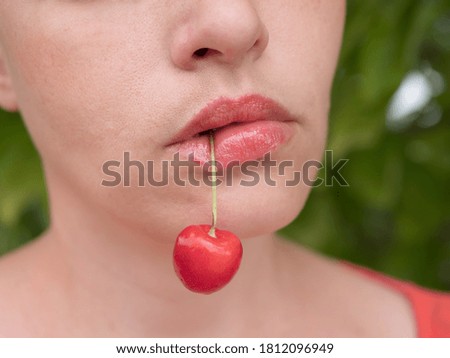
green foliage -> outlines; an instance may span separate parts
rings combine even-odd
[[[32,239],[41,233],[46,227],[48,223],[47,205],[44,182],[39,157],[20,118],[17,114],[11,114],[1,113],[0,122],[0,239],[0,254],[13,249]]]
[[[326,254],[359,263],[426,286],[450,290],[450,100],[450,5],[449,0],[399,0],[392,2],[376,0],[348,0],[348,17],[341,58],[334,85],[328,149],[334,150],[334,157],[350,159],[342,172],[350,187],[321,187],[314,189],[304,210],[294,222],[281,232],[287,236]],[[43,176],[38,155],[19,116],[0,112],[0,254],[13,249],[39,235],[48,226],[48,211]],[[432,97],[424,107],[393,124],[387,120],[388,109],[395,92],[410,71],[418,71],[426,77],[434,90]]]

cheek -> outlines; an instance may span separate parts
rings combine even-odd
[[[306,7],[305,12],[300,19],[286,13],[285,27],[273,35],[280,37],[273,42],[279,55],[277,60],[282,62],[285,57],[291,66],[284,66],[287,86],[301,86],[309,90],[319,102],[324,102],[329,98],[330,90],[340,50],[343,26],[343,13],[339,6],[339,1],[333,2],[332,6],[328,4],[314,7]]]
[[[19,70],[17,83],[20,87],[20,106],[24,117],[32,119],[28,123],[31,131],[36,132],[48,130],[47,135],[56,135],[60,138],[64,138],[64,145],[71,145],[102,144],[106,133],[114,134],[122,129],[123,125],[113,110],[117,105],[117,101],[121,94],[120,86],[121,82],[120,76],[111,78],[110,72],[114,72],[120,75],[119,69],[123,66],[116,58],[108,58],[108,44],[93,43],[76,38],[51,38],[50,34],[37,33],[24,38],[21,46],[16,49],[14,62]],[[92,137],[101,140],[92,142]],[[40,132],[34,137],[39,139]],[[108,120],[102,122],[103,117]],[[99,118],[100,112],[104,115]]]
[[[62,27],[42,28],[37,26],[33,29],[22,29],[20,37],[11,42],[9,50],[15,83],[19,94],[19,105],[27,127],[42,157],[47,173],[56,173],[80,193],[89,193],[93,197],[111,194],[102,190],[98,190],[98,186],[104,176],[101,169],[104,161],[121,159],[125,150],[131,152],[133,158],[153,157],[154,148],[151,137],[159,135],[155,123],[141,113],[144,107],[141,103],[157,95],[142,88],[142,77],[150,73],[155,77],[147,83],[160,83],[160,71],[155,70],[160,54],[148,54],[137,48],[138,41],[126,43],[124,36],[118,33],[122,30],[112,27],[109,33],[93,28],[80,31],[63,31]],[[126,196],[140,198],[142,193],[117,190],[116,198],[125,203]],[[144,67],[146,73],[136,73]],[[140,142],[146,142],[145,146],[139,147]],[[147,52],[153,52],[150,45]],[[145,150],[146,156],[139,154]]]
[[[15,39],[11,42],[9,51],[19,98],[19,105],[28,127],[41,153],[58,154],[59,149],[72,147],[78,151],[95,150],[97,152],[108,151],[112,143],[118,144],[122,141],[136,142],[139,132],[155,133],[158,113],[152,118],[142,115],[145,101],[158,101],[159,92],[150,85],[162,82],[162,74],[159,67],[161,57],[161,50],[156,48],[158,43],[158,34],[140,32],[124,21],[114,24],[107,22],[84,24],[77,18],[71,22],[54,14],[55,19],[47,22],[39,21],[29,24],[23,24]],[[145,47],[141,44],[147,39]]]

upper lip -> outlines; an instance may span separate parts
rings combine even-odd
[[[220,97],[208,104],[195,115],[170,141],[168,145],[170,145],[185,141],[203,132],[222,127],[232,123],[238,123],[269,120],[274,121],[295,121],[296,119],[289,111],[275,101],[269,98],[260,95],[252,94],[233,99],[225,97]]]

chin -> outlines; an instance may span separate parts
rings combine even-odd
[[[251,189],[246,187],[237,188],[221,193],[222,197],[218,205],[218,227],[232,232],[242,239],[260,236],[269,234],[281,229],[291,223],[300,213],[303,208],[308,196],[310,190],[306,187],[297,186],[289,188],[284,187],[258,188]]]

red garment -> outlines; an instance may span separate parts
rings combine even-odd
[[[341,262],[372,278],[380,281],[392,288],[404,294],[410,303],[415,315],[416,321],[416,326],[419,338],[431,337],[435,338],[442,337],[450,338],[450,292],[437,291],[422,287],[412,282],[400,280],[368,268],[345,261]]]

